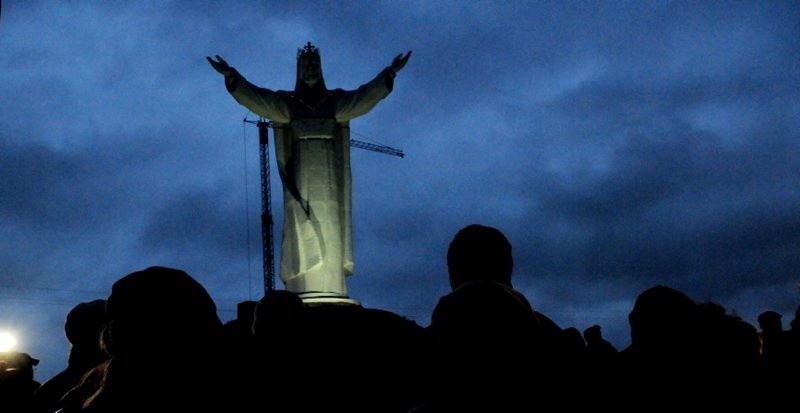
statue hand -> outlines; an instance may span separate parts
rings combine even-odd
[[[228,64],[227,62],[218,55],[216,55],[216,61],[209,57],[207,59],[213,68],[219,73],[225,76],[230,76],[232,68]]]
[[[400,71],[406,64],[410,57],[412,51],[410,51],[405,54],[405,56],[401,53],[396,57],[394,59],[391,65],[390,64],[390,69],[394,71],[395,73]]]

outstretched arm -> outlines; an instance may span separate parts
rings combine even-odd
[[[225,77],[225,84],[228,91],[235,99],[239,103],[258,115],[280,123],[288,123],[290,120],[289,110],[285,100],[278,95],[275,91],[255,86],[245,79],[220,56],[216,55],[216,60],[209,57],[206,58],[214,69]]]
[[[342,91],[337,96],[337,108],[336,117],[337,121],[346,121],[362,115],[368,112],[381,100],[387,96],[393,89],[395,76],[407,63],[411,54],[411,50],[405,54],[401,53],[394,58],[391,64],[379,73],[377,77],[365,84],[361,85],[358,89],[350,91]]]

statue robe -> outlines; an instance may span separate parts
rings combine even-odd
[[[311,104],[303,100],[303,96],[293,91],[275,91],[255,86],[234,70],[226,79],[226,87],[236,101],[258,115],[272,121],[275,134],[275,147],[279,173],[283,184],[284,218],[281,252],[280,276],[287,290],[297,293],[321,293],[333,296],[347,297],[345,277],[351,275],[354,269],[352,239],[350,147],[349,121],[368,112],[392,91],[394,74],[387,68],[372,80],[354,90],[326,90],[323,98]]]

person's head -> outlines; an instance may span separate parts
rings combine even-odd
[[[15,382],[24,382],[34,380],[34,367],[39,364],[39,360],[32,357],[27,353],[12,351],[0,352],[0,384]]]
[[[602,338],[602,333],[600,325],[594,324],[583,331],[583,336],[587,343],[594,343],[599,342]]]
[[[776,331],[780,331],[783,329],[782,324],[782,316],[780,313],[773,311],[769,310],[763,312],[759,315],[757,320],[762,331],[768,331],[772,332]]]
[[[246,329],[249,333],[255,316],[255,312],[258,302],[251,300],[243,301],[237,304],[237,319],[240,320],[243,325],[246,326]]]
[[[657,285],[644,291],[636,298],[633,308],[628,316],[631,336],[631,344],[639,348],[663,348],[672,347],[678,350],[685,350],[695,337],[697,323],[698,307],[696,303],[684,293],[676,289],[662,285]]]
[[[295,90],[311,89],[318,88],[325,89],[324,79],[322,74],[321,61],[319,50],[309,42],[302,49],[298,49],[297,58],[297,78]]]
[[[65,334],[72,346],[80,347],[95,348],[99,350],[101,332],[108,320],[106,309],[106,299],[97,299],[86,302],[82,302],[71,309],[66,318],[65,325]]]
[[[252,331],[254,335],[261,337],[266,337],[273,334],[285,333],[293,328],[298,326],[304,310],[304,305],[301,298],[294,293],[287,290],[269,290],[265,295],[258,303],[255,308],[254,320],[252,326]]]
[[[141,354],[147,351],[167,347],[175,347],[190,343],[209,342],[221,332],[222,324],[216,313],[216,305],[204,287],[187,273],[178,269],[154,266],[124,276],[113,284],[111,295],[108,297],[106,307],[110,321],[110,337],[112,352],[116,354],[134,352]]]
[[[482,280],[494,281],[511,287],[511,278],[513,266],[512,248],[507,238],[498,229],[477,224],[473,224],[465,227],[458,232],[450,243],[447,254],[447,260],[450,284],[453,290],[467,282]]]

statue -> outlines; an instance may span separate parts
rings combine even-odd
[[[284,218],[281,252],[280,276],[287,290],[299,294],[306,302],[349,301],[345,280],[354,270],[352,241],[350,147],[349,121],[368,112],[392,91],[395,76],[406,64],[412,53],[400,54],[373,79],[354,90],[327,89],[323,78],[319,49],[309,42],[297,52],[297,80],[293,91],[275,90],[258,87],[249,82],[221,57],[207,58],[212,67],[225,77],[226,88],[236,101],[258,115],[271,121],[274,129],[276,158],[283,188]]]

